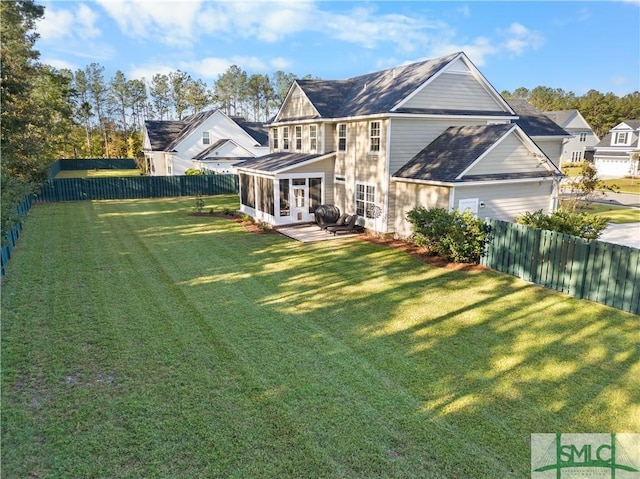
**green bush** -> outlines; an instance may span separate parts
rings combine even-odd
[[[546,214],[541,210],[532,213],[528,212],[516,219],[517,223],[542,229],[549,230],[580,237],[587,239],[598,239],[607,226],[609,218],[599,216],[587,215],[586,213],[560,209],[550,214]]]
[[[197,169],[188,169],[185,171],[185,175],[192,176],[200,175],[204,175],[205,174],[204,171]]]
[[[408,213],[407,218],[412,225],[414,243],[425,248],[429,254],[437,254],[446,260],[461,263],[478,263],[489,238],[490,227],[483,221],[467,210],[462,213],[456,210],[450,212],[443,208],[435,208],[427,209],[423,207],[416,207]]]

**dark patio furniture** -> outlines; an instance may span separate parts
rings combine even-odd
[[[356,233],[360,233],[364,232],[364,226],[358,224],[360,217],[357,215],[353,215],[348,217],[348,218],[344,225],[340,226],[331,226],[327,227],[327,230],[335,235],[339,234]]]
[[[340,212],[339,208],[334,205],[320,205],[315,209],[314,214],[316,222],[321,228],[326,225],[335,224],[340,216]]]
[[[321,229],[326,229],[330,227],[339,226],[343,226],[346,224],[347,220],[350,216],[346,214],[342,214],[335,222],[331,223],[326,223],[321,226]]]

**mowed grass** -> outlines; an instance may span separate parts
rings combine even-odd
[[[91,170],[63,170],[59,171],[55,178],[59,179],[62,178],[99,178],[122,177],[141,176],[141,171],[137,169],[93,169]]]
[[[619,224],[640,222],[640,208],[594,202],[588,203],[584,202],[580,202],[576,211],[580,213],[584,213],[595,216],[595,215],[608,218],[611,223]],[[572,207],[571,201],[561,202],[561,206]]]
[[[426,265],[399,251],[351,238],[305,245],[276,234],[249,234],[242,225],[224,218],[188,216],[194,199],[94,201],[38,205],[32,209],[2,286],[2,477],[77,478],[97,477],[352,478],[516,478],[529,477],[531,432],[637,432],[640,428],[640,318],[597,304],[571,298],[496,272],[453,270]],[[206,208],[236,207],[236,197],[208,198]]]

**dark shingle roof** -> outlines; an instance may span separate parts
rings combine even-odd
[[[232,116],[231,119],[247,133],[261,146],[268,146],[269,139],[267,129],[264,123],[260,122],[248,122],[244,117]]]
[[[507,100],[509,104],[519,117],[516,122],[526,134],[532,137],[541,136],[566,136],[568,137],[573,136],[565,130],[549,117],[535,108],[535,107],[525,100],[513,100]]]
[[[389,112],[396,105],[458,56],[459,52],[450,55],[364,75],[345,80],[330,81],[322,80],[296,80],[297,83],[316,108],[321,117],[330,118],[336,118]]]
[[[607,147],[611,146],[611,143],[613,134],[611,130],[594,146],[597,147]],[[640,129],[640,120],[625,120],[614,126],[618,126],[623,123],[627,125],[634,130]],[[636,140],[635,133],[632,133],[633,136],[632,143],[633,145]],[[625,148],[629,148],[628,146],[624,147]]]
[[[452,182],[467,168],[493,145],[513,128],[514,124],[499,124],[493,125],[450,127],[396,172],[393,176],[399,178],[429,181]]]
[[[154,151],[167,151],[167,148],[185,126],[184,121],[149,121],[150,120],[144,122],[151,145],[151,149]]]
[[[206,159],[211,152],[219,148],[226,143],[230,141],[229,139],[220,139],[202,151],[192,158],[192,159],[197,160],[201,160]]]
[[[235,164],[236,168],[243,168],[260,171],[269,172],[275,172],[293,167],[302,163],[330,155],[332,153],[318,154],[288,153],[283,152],[274,153],[260,157],[249,159],[239,164]]]
[[[566,124],[573,116],[577,110],[574,109],[570,110],[566,110],[546,111],[542,113],[553,121],[562,127],[562,125]]]

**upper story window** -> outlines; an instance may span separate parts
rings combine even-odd
[[[345,124],[339,124],[337,125],[338,137],[338,151],[343,152],[347,150],[347,125]]]
[[[629,133],[627,132],[616,132],[614,135],[614,144],[617,145],[626,145],[628,141]]]
[[[312,152],[316,152],[317,150],[317,125],[310,125],[309,128],[309,151]]]
[[[587,133],[585,132],[580,132],[579,135],[579,141],[581,142],[585,142],[587,138]]]
[[[295,126],[294,135],[295,133],[295,150],[297,151],[301,151],[302,149],[302,126]]]
[[[283,150],[289,150],[289,128],[290,127],[287,126],[283,127],[283,136],[282,140],[283,146]]]
[[[210,143],[210,134],[208,131],[204,131],[202,134],[202,141],[203,145],[209,145]]]
[[[277,150],[279,147],[279,138],[278,136],[279,132],[278,128],[275,128],[271,131],[273,131],[273,150]]]
[[[374,121],[370,123],[369,134],[369,141],[370,147],[369,152],[380,152],[380,121]]]

